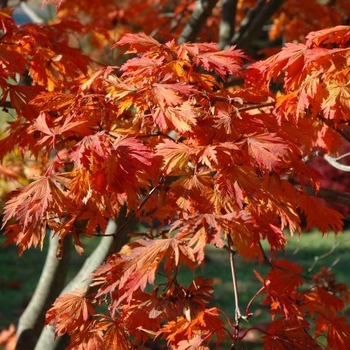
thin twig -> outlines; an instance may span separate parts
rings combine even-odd
[[[324,154],[323,157],[330,165],[339,170],[346,172],[350,172],[350,165],[346,165],[342,164],[337,161],[337,158],[335,158],[327,154]]]
[[[334,159],[338,161],[339,160],[341,160],[349,156],[350,156],[350,152],[348,152],[346,153],[341,155],[337,157],[334,157]]]
[[[272,268],[274,267],[274,266],[270,260],[269,260],[261,243],[261,242],[260,240],[258,244],[262,254],[265,262]]]
[[[248,319],[249,318],[254,315],[250,312],[250,308],[253,302],[258,296],[260,293],[264,291],[265,287],[266,286],[262,286],[254,295],[250,300],[247,305],[246,308],[245,315]]]
[[[146,197],[134,212],[132,212],[130,216],[126,219],[124,223],[113,235],[115,237],[117,237],[129,224],[136,215],[151,197],[155,192],[158,188],[158,186],[155,187],[151,189],[151,190]]]
[[[244,339],[249,332],[255,330],[260,332],[264,334],[269,334],[264,330],[262,329],[257,326],[255,327],[250,327],[246,330],[244,332],[240,337],[240,339]]]
[[[235,313],[235,319],[236,327],[238,327],[240,320],[242,316],[239,305],[239,300],[238,289],[237,278],[236,274],[234,256],[235,258],[235,252],[232,248],[232,247],[231,243],[229,249],[230,256],[230,260],[231,272],[232,276],[233,288],[235,303],[235,310],[234,315]]]
[[[308,272],[311,272],[314,268],[318,262],[319,261],[325,258],[330,255],[334,252],[338,245],[338,244],[339,243],[335,242],[329,251],[319,256],[314,256],[314,260],[313,263],[308,270]]]
[[[322,157],[332,166],[337,169],[341,171],[348,172],[350,172],[350,165],[346,165],[338,162],[338,160],[343,160],[341,159],[345,158],[350,155],[350,153],[347,153],[337,157],[330,156],[330,155],[320,151],[317,151],[313,154],[316,156]]]
[[[137,135],[136,138],[140,139],[144,138],[157,137],[163,137],[175,142],[176,143],[177,143],[176,139],[170,136],[172,135],[161,133],[162,132],[158,132],[151,134],[147,134]]]
[[[273,101],[269,102],[267,102],[255,104],[253,104],[237,108],[237,112],[238,110],[239,112],[251,110],[263,108],[267,107],[271,107],[275,106],[275,102]],[[213,96],[212,98],[211,96],[211,101],[226,102],[231,104],[236,101],[235,100],[235,99],[227,97],[221,96]]]

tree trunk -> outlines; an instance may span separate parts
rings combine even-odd
[[[50,305],[52,304],[62,289],[64,285],[69,264],[69,258],[71,247],[71,239],[66,239],[64,243],[64,253],[62,259],[57,259],[56,254],[59,238],[56,236],[50,238],[49,248],[41,275],[34,294],[24,312],[19,319],[17,334],[17,341],[16,350],[33,350],[41,332],[42,326],[44,324],[45,314]]]
[[[230,45],[230,41],[234,34],[235,30],[235,22],[238,0],[222,0],[222,13],[221,20],[219,28],[219,45],[218,43],[220,49],[224,49]]]
[[[213,9],[218,1],[219,0],[197,0],[197,4],[195,10],[194,10],[190,19],[185,27],[176,43],[181,44],[187,42],[195,42],[198,34],[205,23],[206,19],[211,15]]]
[[[236,32],[231,40],[231,44],[236,46],[244,51],[248,51],[252,44],[262,32],[262,27],[270,20],[272,16],[280,7],[286,0],[259,0],[255,6],[255,7],[250,10],[247,15],[242,21],[239,30]]]
[[[120,250],[121,246],[125,244],[128,239],[126,233],[121,233],[118,237],[110,236],[102,238],[100,242],[91,255],[87,258],[79,272],[77,274],[62,291],[60,295],[71,292],[76,289],[85,289],[90,285],[92,272],[104,261],[109,254],[112,246],[115,250]],[[54,338],[54,327],[46,326],[42,331],[34,349],[37,350],[55,350],[64,349],[66,345],[65,342],[65,337]],[[116,232],[117,226],[120,228],[120,222],[122,222],[126,219],[124,215],[120,215],[118,219],[118,226],[116,222],[111,220],[108,225],[106,230],[106,234],[112,234]]]

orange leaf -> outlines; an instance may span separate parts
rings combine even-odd
[[[195,89],[191,86],[177,83],[173,84],[168,84],[164,83],[160,84],[155,82],[152,86],[153,91],[156,99],[160,102],[161,106],[174,106],[179,105],[183,103],[185,98],[187,99],[189,94]],[[180,96],[183,95],[184,97]]]
[[[322,30],[311,32],[306,36],[306,43],[308,47],[319,46],[323,45],[323,46],[332,44],[336,44],[342,47],[350,40],[350,30],[349,26],[335,26],[337,27],[327,28]]]
[[[125,324],[123,318],[118,318],[114,320],[102,317],[94,326],[95,329],[103,331],[102,340],[103,338],[103,344],[106,349],[115,349],[126,350],[130,349],[130,345],[128,336],[125,331]]]
[[[282,139],[276,135],[270,134],[254,135],[247,138],[248,145],[250,154],[259,167],[267,169],[269,171],[276,170],[278,169],[278,165],[282,162],[284,157],[287,156],[288,151],[288,147]]]
[[[299,204],[300,208],[306,216],[307,229],[314,227],[316,227],[323,233],[329,232],[331,229],[335,232],[340,232],[343,228],[343,215],[337,211],[324,205],[322,202],[314,198],[304,194],[300,194],[299,200]]]
[[[66,333],[70,334],[87,327],[90,322],[90,318],[94,315],[95,311],[91,303],[84,295],[83,291],[76,291],[58,297],[46,315],[46,323],[50,324],[55,326],[55,337],[60,336]]]
[[[164,325],[162,329],[158,333],[159,335],[164,334],[168,342],[168,344],[173,346],[177,349],[180,343],[184,350],[192,342],[199,344],[202,342],[197,338],[200,337],[203,341],[213,335],[217,335],[219,343],[225,338],[224,323],[219,317],[218,309],[214,308],[210,308],[202,311],[197,314],[196,318],[190,321],[183,317],[179,317],[176,321],[171,321]]]
[[[19,190],[14,192],[12,198],[7,203],[5,207],[4,214],[3,228],[5,225],[12,217],[17,219],[25,229],[29,226],[34,226],[46,218],[47,211],[51,206],[55,206],[59,213],[62,212],[65,205],[66,198],[64,193],[59,186],[59,177],[51,176],[42,176],[27,186]]]
[[[140,33],[136,34],[128,33],[123,36],[113,47],[128,45],[131,48],[126,52],[129,53],[141,53],[149,50],[155,47],[160,47],[161,45],[159,42],[150,36],[149,36],[144,33]]]
[[[172,243],[172,239],[149,240],[143,239],[129,244],[124,249],[131,249],[127,254],[119,254],[107,260],[106,264],[97,269],[94,275],[96,284],[102,284],[98,294],[106,294],[118,288],[119,299],[115,301],[115,306],[125,299],[129,304],[132,299],[134,293],[139,290],[144,291],[148,284],[154,284],[155,274],[159,267],[163,259],[167,254],[171,255],[170,247]]]
[[[218,74],[223,80],[229,74],[234,74],[239,75],[242,67],[242,59],[246,58],[242,51],[238,50],[233,47],[223,50],[218,50],[217,44],[211,43],[197,43],[195,44],[184,44],[179,47],[179,51],[183,50],[187,51],[190,56],[192,56],[193,61],[196,65],[201,66],[206,70]]]
[[[188,167],[189,158],[192,152],[193,152],[193,148],[190,147],[183,143],[176,143],[172,141],[166,139],[161,143],[156,146],[157,154],[163,158],[163,163],[164,163],[163,167],[168,175],[173,172],[177,173],[176,172],[185,168]]]

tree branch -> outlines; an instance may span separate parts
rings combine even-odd
[[[103,262],[108,255],[111,247],[114,241],[113,235],[112,237],[104,237],[100,242],[93,252],[86,260],[78,273],[62,291],[60,295],[71,292],[76,289],[83,289],[89,286],[91,282],[91,275],[94,270]],[[54,331],[53,327],[47,326],[42,330],[39,339],[36,344],[35,349],[36,350],[48,349],[53,350],[61,348],[61,342],[63,341],[63,337],[60,337],[55,340],[54,335]],[[112,219],[107,226],[106,233],[115,232],[117,225]]]
[[[340,158],[336,158],[331,156],[327,154],[324,154],[323,157],[330,165],[339,170],[346,172],[350,172],[350,165],[348,165],[342,164],[338,162],[338,159],[342,159]]]
[[[4,8],[8,7],[8,4],[9,0],[0,0],[0,8]]]
[[[187,25],[186,25],[178,39],[177,43],[180,44],[187,42],[193,42],[197,39],[198,34],[205,23],[206,20],[210,15],[218,0],[197,0],[197,4]]]
[[[314,260],[312,264],[308,269],[308,272],[311,272],[319,261],[325,258],[334,253],[335,250],[338,246],[338,242],[335,242],[328,252],[325,253],[319,256],[314,256]]]
[[[18,325],[16,350],[20,350],[24,349],[28,350],[33,349],[42,329],[44,323],[46,311],[56,298],[59,291],[63,288],[68,269],[71,245],[72,244],[70,239],[65,239],[63,248],[64,252],[62,259],[57,259],[56,254],[59,241],[59,237],[55,236],[50,238],[49,247],[44,266],[38,283],[30,302],[21,316]]]
[[[242,316],[239,305],[239,296],[238,291],[237,278],[235,269],[235,265],[234,260],[235,253],[234,251],[230,251],[230,262],[232,278],[234,295],[235,303],[235,322],[237,327]]]
[[[231,40],[231,44],[234,45],[243,50],[247,50],[255,39],[256,39],[261,32],[263,26],[279,8],[283,4],[284,0],[259,0],[254,8],[251,9],[241,23],[239,31],[235,34]]]
[[[238,0],[223,0],[222,5],[222,12],[220,25],[219,30],[219,49],[225,49],[230,44],[230,40],[233,36],[235,31],[235,22],[236,12]]]
[[[317,192],[310,186],[305,186],[303,189],[306,193],[311,195],[322,199],[329,200],[336,203],[345,205],[350,207],[350,193],[346,192],[341,192],[333,189],[327,188],[322,188],[317,191]]]
[[[42,18],[34,11],[32,7],[31,7],[25,2],[21,1],[20,4],[20,6],[25,14],[30,18],[31,22],[36,23],[42,23],[44,22],[43,18]]]
[[[317,118],[320,120],[325,124],[336,132],[340,134],[343,138],[349,142],[350,142],[350,132],[349,127],[345,128],[346,129],[341,129],[338,127],[336,127],[332,121],[333,120],[328,119],[323,116],[319,114],[318,113]]]

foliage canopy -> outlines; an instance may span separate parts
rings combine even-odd
[[[256,295],[263,295],[263,303],[270,308],[272,321],[262,338],[267,349],[322,349],[320,339],[326,337],[328,349],[344,349],[349,343],[350,327],[343,315],[350,294],[344,285],[324,283],[326,271],[320,272],[313,281],[305,280],[302,267],[280,258],[277,253],[285,249],[288,234],[301,233],[303,216],[307,228],[316,227],[323,233],[342,231],[342,215],[314,198],[320,189],[320,174],[305,161],[319,154],[335,155],[343,141],[349,139],[350,93],[349,84],[350,26],[338,25],[350,10],[348,1],[333,1],[334,7],[310,1],[300,7],[305,16],[309,11],[321,13],[324,20],[310,27],[310,23],[288,19],[295,3],[287,0],[275,14],[269,34],[272,39],[283,36],[289,41],[280,51],[265,50],[266,59],[252,62],[243,45],[219,47],[215,43],[222,9],[212,0],[212,10],[195,41],[184,40],[184,27],[196,10],[195,2],[122,1],[117,6],[111,2],[57,1],[59,8],[56,20],[48,24],[15,24],[8,9],[0,11],[2,31],[0,58],[1,103],[15,111],[0,142],[1,177],[24,184],[10,194],[3,211],[3,224],[8,242],[18,245],[20,254],[30,247],[42,246],[48,228],[63,241],[72,237],[78,253],[83,254],[82,236],[104,236],[108,221],[116,219],[124,209],[127,213],[127,222],[112,234],[116,241],[131,220],[137,219],[144,229],[121,250],[111,255],[93,274],[93,289],[61,295],[47,313],[46,322],[55,326],[56,337],[68,333],[71,338],[70,349],[129,349],[150,339],[164,339],[172,349],[205,349],[213,339],[219,343],[228,337],[233,346],[239,341],[239,321],[252,316],[249,310],[243,315],[238,307],[233,318],[212,305],[213,280],[197,276],[189,286],[180,286],[177,277],[183,265],[193,270],[204,264],[206,246],[210,245],[246,259],[269,263],[272,270],[265,276],[255,274],[262,284]],[[247,6],[258,6],[256,1],[238,1],[236,23],[246,15]],[[19,78],[26,71],[31,85],[20,84]],[[263,251],[262,240],[268,241],[269,253]],[[100,304],[106,304],[108,308],[100,313]],[[104,55],[109,44],[111,51]]]

